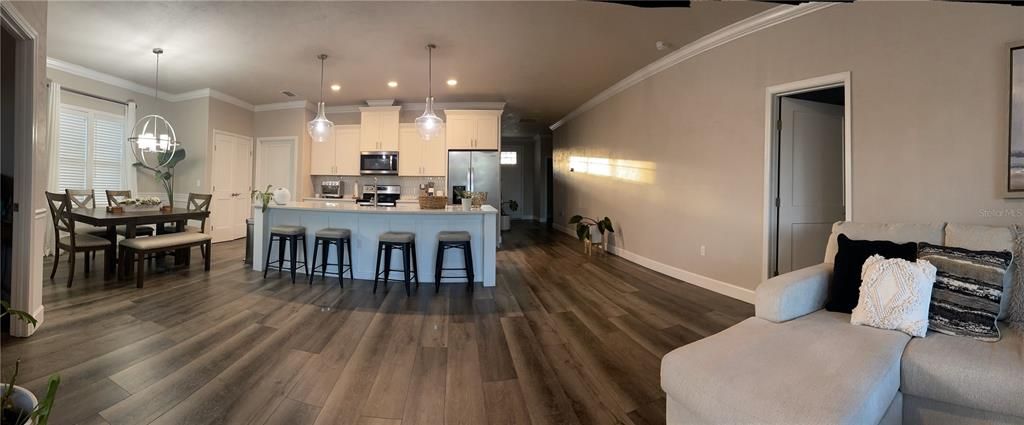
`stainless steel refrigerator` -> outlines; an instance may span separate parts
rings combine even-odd
[[[457,203],[459,198],[456,189],[477,192],[487,192],[487,203],[498,210],[501,202],[500,195],[499,175],[500,169],[498,151],[450,151],[448,165],[448,187],[452,202]]]

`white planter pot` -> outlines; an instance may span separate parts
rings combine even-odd
[[[461,200],[461,204],[464,211],[468,211],[471,209],[473,200],[472,198],[462,198]]]
[[[509,216],[501,216],[501,229],[502,231],[506,231],[510,230],[511,226],[511,217]]]
[[[590,225],[591,242],[597,244],[601,243],[602,241],[602,236],[603,236],[600,232],[597,227],[592,225],[591,227]]]
[[[22,411],[27,415],[34,411],[39,402],[34,395],[25,388],[15,385],[11,398],[14,407]],[[8,384],[0,384],[0,391],[6,391],[8,387]],[[24,423],[27,425],[31,425],[34,423],[31,419]]]

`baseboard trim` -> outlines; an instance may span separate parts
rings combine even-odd
[[[752,304],[754,303],[755,294],[753,290],[745,288],[673,266],[657,261],[613,245],[609,247],[610,253],[649,269],[714,292]],[[566,226],[558,224],[552,224],[555,229],[575,238],[575,232]]]
[[[33,335],[43,324],[45,317],[44,313],[45,309],[45,305],[40,305],[32,314],[33,318],[35,318],[37,322],[35,326],[17,319],[12,319],[10,322],[10,335],[16,337],[28,337]]]

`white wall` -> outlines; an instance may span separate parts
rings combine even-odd
[[[1024,202],[1004,199],[1008,117],[1008,42],[1024,40],[1024,7],[923,2],[860,2],[827,8],[719,46],[657,74],[619,94],[554,131],[556,224],[563,224],[574,213],[612,217],[618,228],[614,244],[632,253],[673,267],[752,290],[762,280],[765,90],[769,86],[845,71],[852,72],[853,219],[868,222],[959,222],[1004,225],[1022,221]],[[571,156],[616,160],[618,169],[597,165],[594,174],[569,172]],[[699,256],[699,245],[706,245],[707,256]]]

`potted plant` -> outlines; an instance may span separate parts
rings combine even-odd
[[[270,202],[274,197],[274,192],[272,189],[272,185],[268,185],[266,189],[262,191],[258,190],[253,190],[251,193],[251,198],[255,204],[256,200],[260,200],[262,205],[262,212],[266,212],[267,209]]]
[[[47,392],[44,398],[40,401],[31,392],[24,388],[16,385],[16,381],[20,365],[20,358],[15,364],[13,372],[8,383],[0,384],[0,423],[18,425],[46,425],[52,409],[57,389],[60,383],[60,378],[57,374],[49,377]],[[5,301],[0,301],[0,317],[8,315],[36,326],[37,322],[35,318],[27,312],[11,309],[9,304]]]
[[[614,233],[614,228],[610,219],[607,216],[600,220],[579,215],[575,215],[569,219],[569,224],[576,224],[576,234],[579,240],[584,243],[585,252],[590,253],[593,245],[600,245],[603,251],[607,249],[607,239],[605,236],[605,232]],[[599,232],[595,233],[592,230],[595,226]]]
[[[150,171],[154,176],[157,181],[161,183],[168,197],[168,204],[167,209],[173,208],[174,202],[174,169],[186,156],[185,149],[178,148],[172,152],[162,152],[157,155],[157,159],[158,163],[166,165],[154,167],[146,165],[141,162],[137,162],[133,164],[134,167],[144,169]]]
[[[142,197],[138,198],[130,198],[124,199],[118,202],[118,206],[131,210],[138,211],[146,211],[159,209],[162,202],[160,198],[156,197]]]
[[[510,230],[511,225],[511,221],[510,212],[516,212],[518,209],[518,205],[517,201],[513,200],[506,200],[501,203],[501,230],[506,231]],[[506,211],[506,205],[507,207],[509,212]]]

